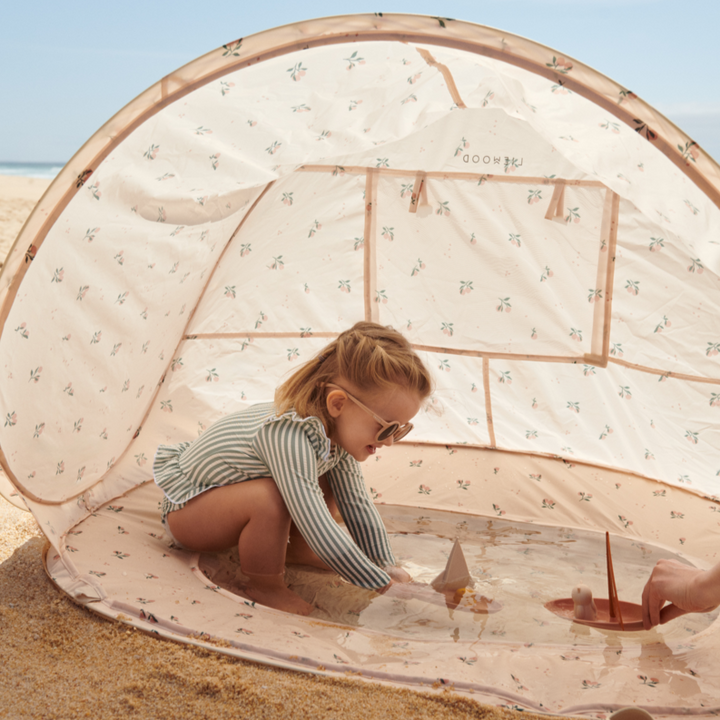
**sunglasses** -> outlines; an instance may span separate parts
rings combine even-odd
[[[375,442],[383,442],[392,436],[394,443],[405,437],[413,428],[412,422],[401,425],[396,421],[388,423],[377,415],[360,401],[343,388],[333,383],[326,383],[326,387],[334,388],[342,391],[356,404],[362,409],[372,416],[381,426],[375,438]]]

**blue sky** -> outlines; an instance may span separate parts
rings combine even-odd
[[[251,3],[237,0],[124,0],[120,2],[64,0],[28,0],[4,3],[0,31],[0,161],[65,162],[107,120],[135,96],[178,67],[231,40],[283,24],[320,16],[381,11],[441,15],[491,26],[535,40],[591,66],[629,88],[666,115],[720,161],[720,0],[434,0],[311,1],[265,0]]]

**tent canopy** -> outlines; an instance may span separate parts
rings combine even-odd
[[[531,494],[514,504],[510,485],[462,504],[462,512],[491,516],[502,505],[514,518],[545,521],[539,500],[588,494],[573,470],[604,493],[603,476],[626,482],[663,481],[678,503],[703,502],[719,495],[720,271],[720,168],[695,143],[627,89],[557,52],[505,32],[448,19],[384,14],[330,18],[287,26],[229,43],[163,79],[120,112],[83,147],[54,182],[21,232],[0,278],[3,425],[0,429],[3,468],[40,520],[59,557],[53,573],[67,576],[66,590],[81,576],[67,552],[67,533],[106,504],[151,480],[152,457],[158,444],[193,439],[217,417],[271,397],[280,379],[355,321],[365,318],[402,329],[435,374],[436,392],[392,471],[368,466],[367,479],[402,504],[458,509],[455,476],[428,498],[429,480],[401,482],[421,452],[437,477],[449,471],[440,458],[462,451],[464,473],[512,457],[514,484]],[[609,497],[591,521],[568,505],[565,522],[654,537],[675,548],[678,532],[660,536],[650,523],[633,527],[621,509],[643,501]],[[719,530],[708,522],[699,538],[684,532],[695,556],[709,561]],[[530,487],[544,462],[542,498]]]

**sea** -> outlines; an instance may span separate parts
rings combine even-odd
[[[64,162],[56,162],[52,163],[44,162],[4,162],[0,161],[0,175],[11,176],[18,176],[34,178],[53,179],[58,174],[65,164]]]

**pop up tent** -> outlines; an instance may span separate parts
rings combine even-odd
[[[450,19],[380,14],[331,18],[290,25],[229,43],[160,80],[102,127],[59,174],[22,230],[0,277],[4,494],[19,493],[48,537],[47,568],[58,588],[102,615],[166,636],[258,661],[317,672],[352,673],[377,681],[454,687],[486,701],[536,710],[594,713],[633,703],[662,714],[718,712],[720,633],[714,616],[680,618],[653,632],[609,633],[566,623],[560,629],[542,603],[568,594],[577,577],[602,577],[604,531],[619,546],[616,573],[621,599],[635,601],[657,557],[685,557],[702,567],[716,562],[719,544],[720,400],[719,167],[697,145],[633,93],[574,60],[511,34]],[[520,582],[525,603],[487,616],[393,601],[375,614],[402,618],[393,628],[347,619],[301,618],[246,604],[232,589],[233,557],[199,557],[179,550],[163,535],[151,465],[157,444],[192,439],[223,414],[272,397],[278,381],[344,329],[363,317],[401,329],[435,373],[436,390],[411,437],[367,462],[364,473],[405,561],[421,575],[460,537],[478,585],[488,597]],[[503,560],[491,567],[491,550],[505,544]],[[569,572],[551,575],[563,558]],[[349,589],[333,580],[336,597]]]

